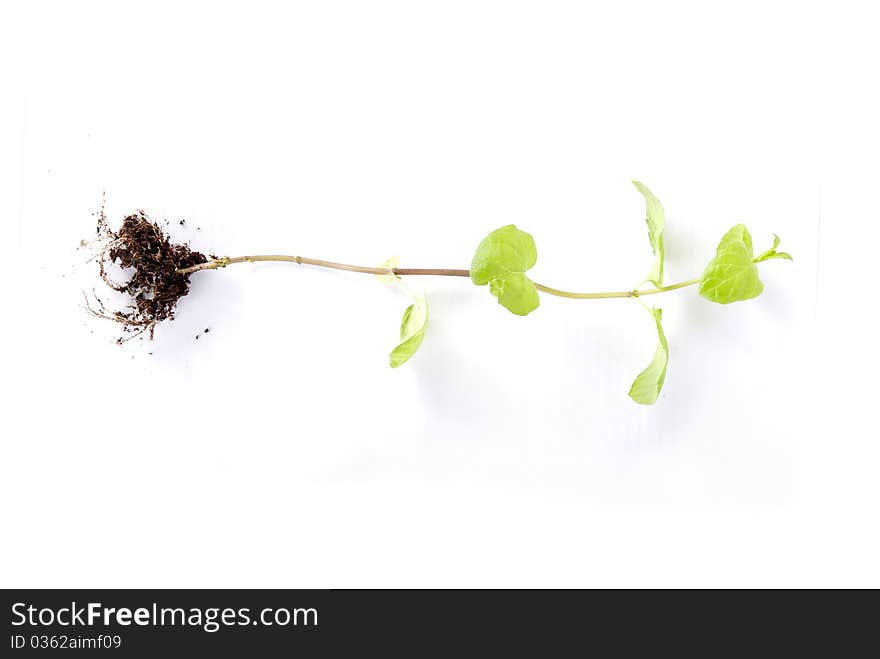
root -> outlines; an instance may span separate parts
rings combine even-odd
[[[126,217],[118,231],[111,230],[102,207],[98,214],[96,231],[99,250],[94,259],[98,262],[99,277],[107,287],[130,298],[130,304],[120,310],[109,309],[93,290],[91,299],[84,293],[86,311],[95,317],[113,321],[121,326],[124,334],[117,342],[123,343],[146,332],[153,338],[156,325],[164,321],[173,319],[177,302],[189,292],[190,282],[189,275],[177,271],[207,262],[207,258],[201,253],[193,251],[186,245],[173,243],[165,231],[141,210]],[[107,274],[107,265],[115,263],[132,274],[127,281],[115,281]]]

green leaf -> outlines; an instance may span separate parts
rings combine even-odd
[[[523,273],[511,273],[504,277],[496,277],[490,281],[490,290],[493,295],[498,298],[499,303],[515,314],[526,315],[539,305],[538,293],[533,283]]]
[[[425,298],[417,300],[405,310],[400,329],[400,343],[389,355],[391,368],[396,368],[400,366],[411,358],[419,348],[423,340],[428,318],[428,308]]]
[[[757,257],[754,258],[754,262],[757,263],[772,259],[778,259],[793,260],[792,256],[785,252],[777,252],[776,249],[779,246],[780,242],[778,235],[774,234],[774,239],[772,248],[767,250]]]
[[[489,284],[491,293],[498,298],[498,302],[517,315],[526,315],[539,306],[539,297],[534,284],[524,273],[535,265],[537,258],[537,250],[531,235],[518,229],[513,225],[508,225],[491,232],[479,245],[471,262],[470,275],[473,283],[479,286]]]
[[[724,236],[718,246],[716,255],[710,262],[704,272],[699,287],[699,294],[709,300],[720,304],[724,304],[751,299],[760,295],[764,287],[759,277],[753,254],[752,238],[744,224],[738,224],[730,229]]]
[[[655,256],[655,261],[645,281],[652,282],[657,288],[662,287],[663,283],[665,252],[664,248],[663,235],[665,227],[665,212],[660,202],[654,194],[640,181],[634,180],[633,184],[643,196],[646,202],[646,219],[651,247]]]
[[[398,266],[400,261],[400,256],[392,256],[377,267],[390,269],[391,271]],[[401,279],[397,275],[389,273],[390,274],[374,275],[375,277],[384,283],[392,283]]]
[[[537,250],[532,236],[511,224],[500,228],[490,233],[479,245],[472,260],[470,274],[472,281],[477,285],[485,285],[498,276],[503,276],[512,272],[525,272],[533,267],[537,259]]]
[[[630,389],[629,395],[636,403],[646,405],[654,404],[657,400],[665,380],[669,356],[668,345],[661,323],[662,315],[662,310],[655,308],[650,311],[654,318],[659,338],[659,343],[652,360],[646,369],[637,376]]]

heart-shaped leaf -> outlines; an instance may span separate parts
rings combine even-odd
[[[471,262],[470,275],[472,282],[479,286],[489,284],[491,293],[498,298],[498,302],[515,314],[525,316],[539,306],[539,297],[534,284],[524,273],[535,265],[537,257],[537,250],[531,235],[518,229],[513,225],[508,225],[491,232],[479,245]]]
[[[717,247],[716,255],[710,262],[704,272],[699,287],[699,294],[708,300],[721,304],[726,304],[755,298],[762,293],[764,286],[759,277],[753,254],[752,238],[744,224],[738,224],[730,229],[724,236]]]

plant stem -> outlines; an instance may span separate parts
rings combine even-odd
[[[222,268],[230,264],[252,262],[287,262],[367,274],[380,275],[415,276],[439,276],[470,277],[469,269],[423,268],[390,268],[359,266],[297,256],[283,255],[249,255],[236,257],[222,257],[187,268],[176,270],[180,274],[190,274],[201,271]],[[635,298],[671,291],[698,284],[701,278],[695,278],[659,288],[625,291],[580,293],[561,290],[535,283],[537,290],[552,295],[572,299],[590,299]]]
[[[696,278],[657,288],[627,291],[584,293],[572,292],[560,290],[548,287],[541,284],[535,283],[535,287],[540,291],[550,294],[571,299],[598,299],[621,298],[634,298],[666,292],[698,284],[702,279]]]
[[[367,274],[382,275],[425,275],[469,277],[469,271],[465,269],[419,268],[392,268],[357,266],[298,256],[280,255],[250,255],[235,257],[223,257],[187,268],[176,270],[180,274],[188,274],[200,271],[221,268],[236,263],[269,261],[278,262],[287,262]]]

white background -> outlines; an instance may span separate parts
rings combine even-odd
[[[389,586],[878,586],[875,278],[878,234],[878,20],[867,2],[451,2],[432,3],[4,3],[0,12],[2,72],[3,359],[0,586],[294,587]],[[412,280],[428,294],[432,322],[419,355],[395,372],[386,366],[407,297],[370,277],[279,264],[243,265],[197,275],[175,321],[158,328],[155,341],[115,345],[116,327],[85,315],[80,291],[96,286],[95,267],[77,244],[91,235],[103,193],[114,223],[136,207],[172,222],[173,235],[202,250],[225,254],[278,252],[371,265],[397,253],[409,267],[467,267],[476,244],[493,228],[512,222],[537,237],[536,281],[578,291],[635,286],[651,264],[642,200],[629,182],[634,177],[647,183],[667,207],[668,282],[698,275],[730,225],[744,220],[762,251],[777,232],[796,261],[761,264],[767,292],[757,300],[722,308],[704,301],[691,289],[659,296],[672,353],[666,386],[656,407],[637,407],[625,394],[656,346],[651,319],[631,300],[571,301],[545,297],[531,317],[513,317],[465,279]]]

